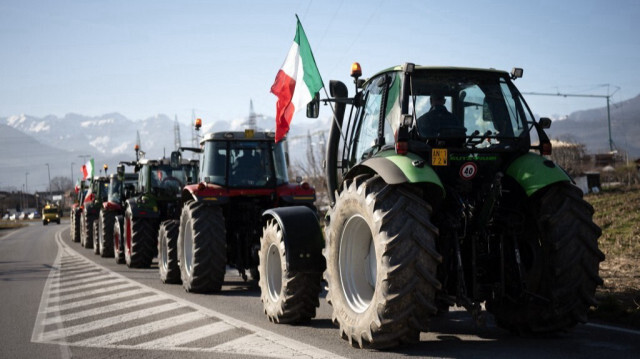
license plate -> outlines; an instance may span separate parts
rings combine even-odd
[[[432,165],[435,166],[447,166],[448,164],[448,153],[447,149],[441,149],[435,148],[433,149],[432,150]]]

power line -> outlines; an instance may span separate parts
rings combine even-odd
[[[533,92],[522,92],[522,94],[530,95],[549,96],[573,97],[602,98],[606,98],[607,108],[607,113],[608,129],[609,139],[610,151],[613,152],[615,147],[612,139],[611,128],[610,105],[610,98],[621,88],[615,85],[616,89],[613,93],[606,95],[601,95],[579,94],[574,94],[560,93],[559,91],[555,93]]]

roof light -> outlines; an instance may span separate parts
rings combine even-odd
[[[198,117],[195,121],[195,125],[194,125],[196,130],[199,130],[201,128],[202,124],[202,120],[199,118]]]
[[[252,139],[254,136],[254,130],[252,129],[245,129],[244,134],[245,134],[245,138],[250,139]]]
[[[134,147],[134,150],[137,151],[141,148],[140,147],[137,143]]]
[[[361,76],[362,74],[362,72],[360,64],[358,62],[354,62],[351,66],[351,77],[357,78]]]
[[[226,133],[222,136],[226,139],[232,139],[234,138],[234,134],[232,132],[228,132]]]
[[[109,168],[107,164],[104,164],[103,167],[105,171],[109,169],[107,168]]]

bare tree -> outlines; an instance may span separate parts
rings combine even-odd
[[[580,175],[586,170],[589,163],[589,158],[586,154],[586,148],[584,144],[579,143],[574,139],[567,136],[558,139],[554,141],[551,159],[559,165],[573,177]]]
[[[307,143],[305,156],[304,160],[296,160],[291,169],[294,176],[300,176],[311,185],[315,188],[317,200],[316,205],[320,209],[328,205],[327,188],[324,170],[326,140],[324,131],[320,131],[315,133],[307,132]]]
[[[51,179],[51,191],[54,192],[62,192],[67,191],[73,189],[73,183],[69,178],[60,176],[57,176]]]

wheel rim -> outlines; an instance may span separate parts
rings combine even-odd
[[[120,250],[120,230],[119,226],[114,226],[113,240],[114,244],[114,248],[118,253]]]
[[[350,308],[357,313],[362,313],[368,308],[374,295],[377,272],[377,263],[374,243],[370,228],[365,219],[359,215],[354,215],[346,222],[340,242],[339,255],[339,263],[340,277],[343,293]]]
[[[192,270],[193,250],[193,233],[191,228],[190,221],[185,224],[185,232],[183,240],[183,248],[185,267],[189,276]]]
[[[167,263],[168,261],[168,255],[167,240],[166,235],[164,232],[160,237],[160,264],[165,271],[167,271],[168,267]]]
[[[266,267],[267,271],[266,275],[266,279],[269,297],[275,302],[279,299],[282,286],[282,265],[280,253],[279,248],[276,244],[271,244],[268,249],[266,260]]]

